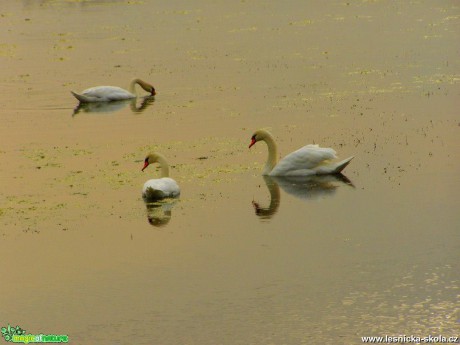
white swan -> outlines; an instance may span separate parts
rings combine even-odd
[[[71,91],[71,92],[79,101],[83,103],[106,102],[124,100],[136,98],[135,91],[135,85],[137,84],[143,89],[147,92],[149,92],[153,97],[156,93],[155,88],[150,84],[140,79],[133,79],[130,84],[129,91],[123,89],[119,87],[111,86],[100,86],[94,87],[84,90],[81,94]]]
[[[142,195],[144,199],[153,200],[157,200],[167,198],[172,198],[180,196],[180,189],[176,181],[169,177],[169,166],[164,156],[158,153],[151,153],[145,158],[144,165],[142,171],[149,165],[158,162],[161,168],[161,178],[157,179],[151,179],[146,182],[143,187]]]
[[[261,129],[255,132],[251,138],[250,149],[257,141],[265,141],[268,148],[268,158],[263,171],[263,175],[276,176],[301,176],[331,174],[338,174],[346,167],[353,158],[351,157],[339,162],[332,162],[329,160],[337,158],[336,153],[332,148],[321,148],[317,145],[307,145],[289,154],[278,162],[277,146],[271,133],[265,130]]]

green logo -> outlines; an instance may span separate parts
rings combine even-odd
[[[26,330],[25,330],[18,326],[14,327],[9,325],[6,327],[2,327],[1,330],[2,336],[6,341],[16,343],[22,343],[26,344],[31,343],[62,343],[60,342],[68,343],[68,335],[42,334],[26,334]]]

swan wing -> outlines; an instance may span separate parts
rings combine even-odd
[[[323,165],[328,163],[329,160],[337,158],[335,150],[328,148],[322,148],[317,145],[307,145],[289,154],[282,159],[278,163],[271,172],[270,175],[275,176],[289,176],[312,175],[317,173],[317,169]]]

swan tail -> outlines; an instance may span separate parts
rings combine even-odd
[[[354,157],[355,156],[353,156],[337,163],[336,164],[333,169],[332,173],[335,174],[339,174],[350,162]]]
[[[88,102],[90,101],[84,96],[77,93],[73,91],[71,91],[72,95],[79,101],[83,103]]]

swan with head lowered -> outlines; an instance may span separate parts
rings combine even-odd
[[[132,99],[137,97],[135,93],[135,85],[138,85],[152,96],[156,94],[155,88],[150,84],[140,79],[133,79],[130,84],[129,91],[123,89],[119,87],[113,86],[99,86],[90,88],[83,91],[79,94],[75,92],[71,91],[75,98],[76,98],[82,103],[108,102]]]
[[[151,179],[146,182],[143,187],[142,194],[143,198],[147,200],[158,200],[168,198],[174,198],[180,196],[180,189],[176,181],[169,177],[169,166],[164,156],[158,153],[151,153],[144,159],[144,165],[142,171],[147,168],[150,164],[159,163],[161,169],[160,178],[156,179]]]
[[[338,174],[349,164],[353,157],[337,162],[331,161],[337,158],[334,150],[330,148],[322,148],[317,145],[307,145],[289,154],[278,162],[277,146],[271,133],[264,129],[260,129],[255,132],[251,138],[250,149],[257,141],[265,141],[268,148],[268,158],[263,171],[263,175],[274,176],[302,176],[332,174]]]

